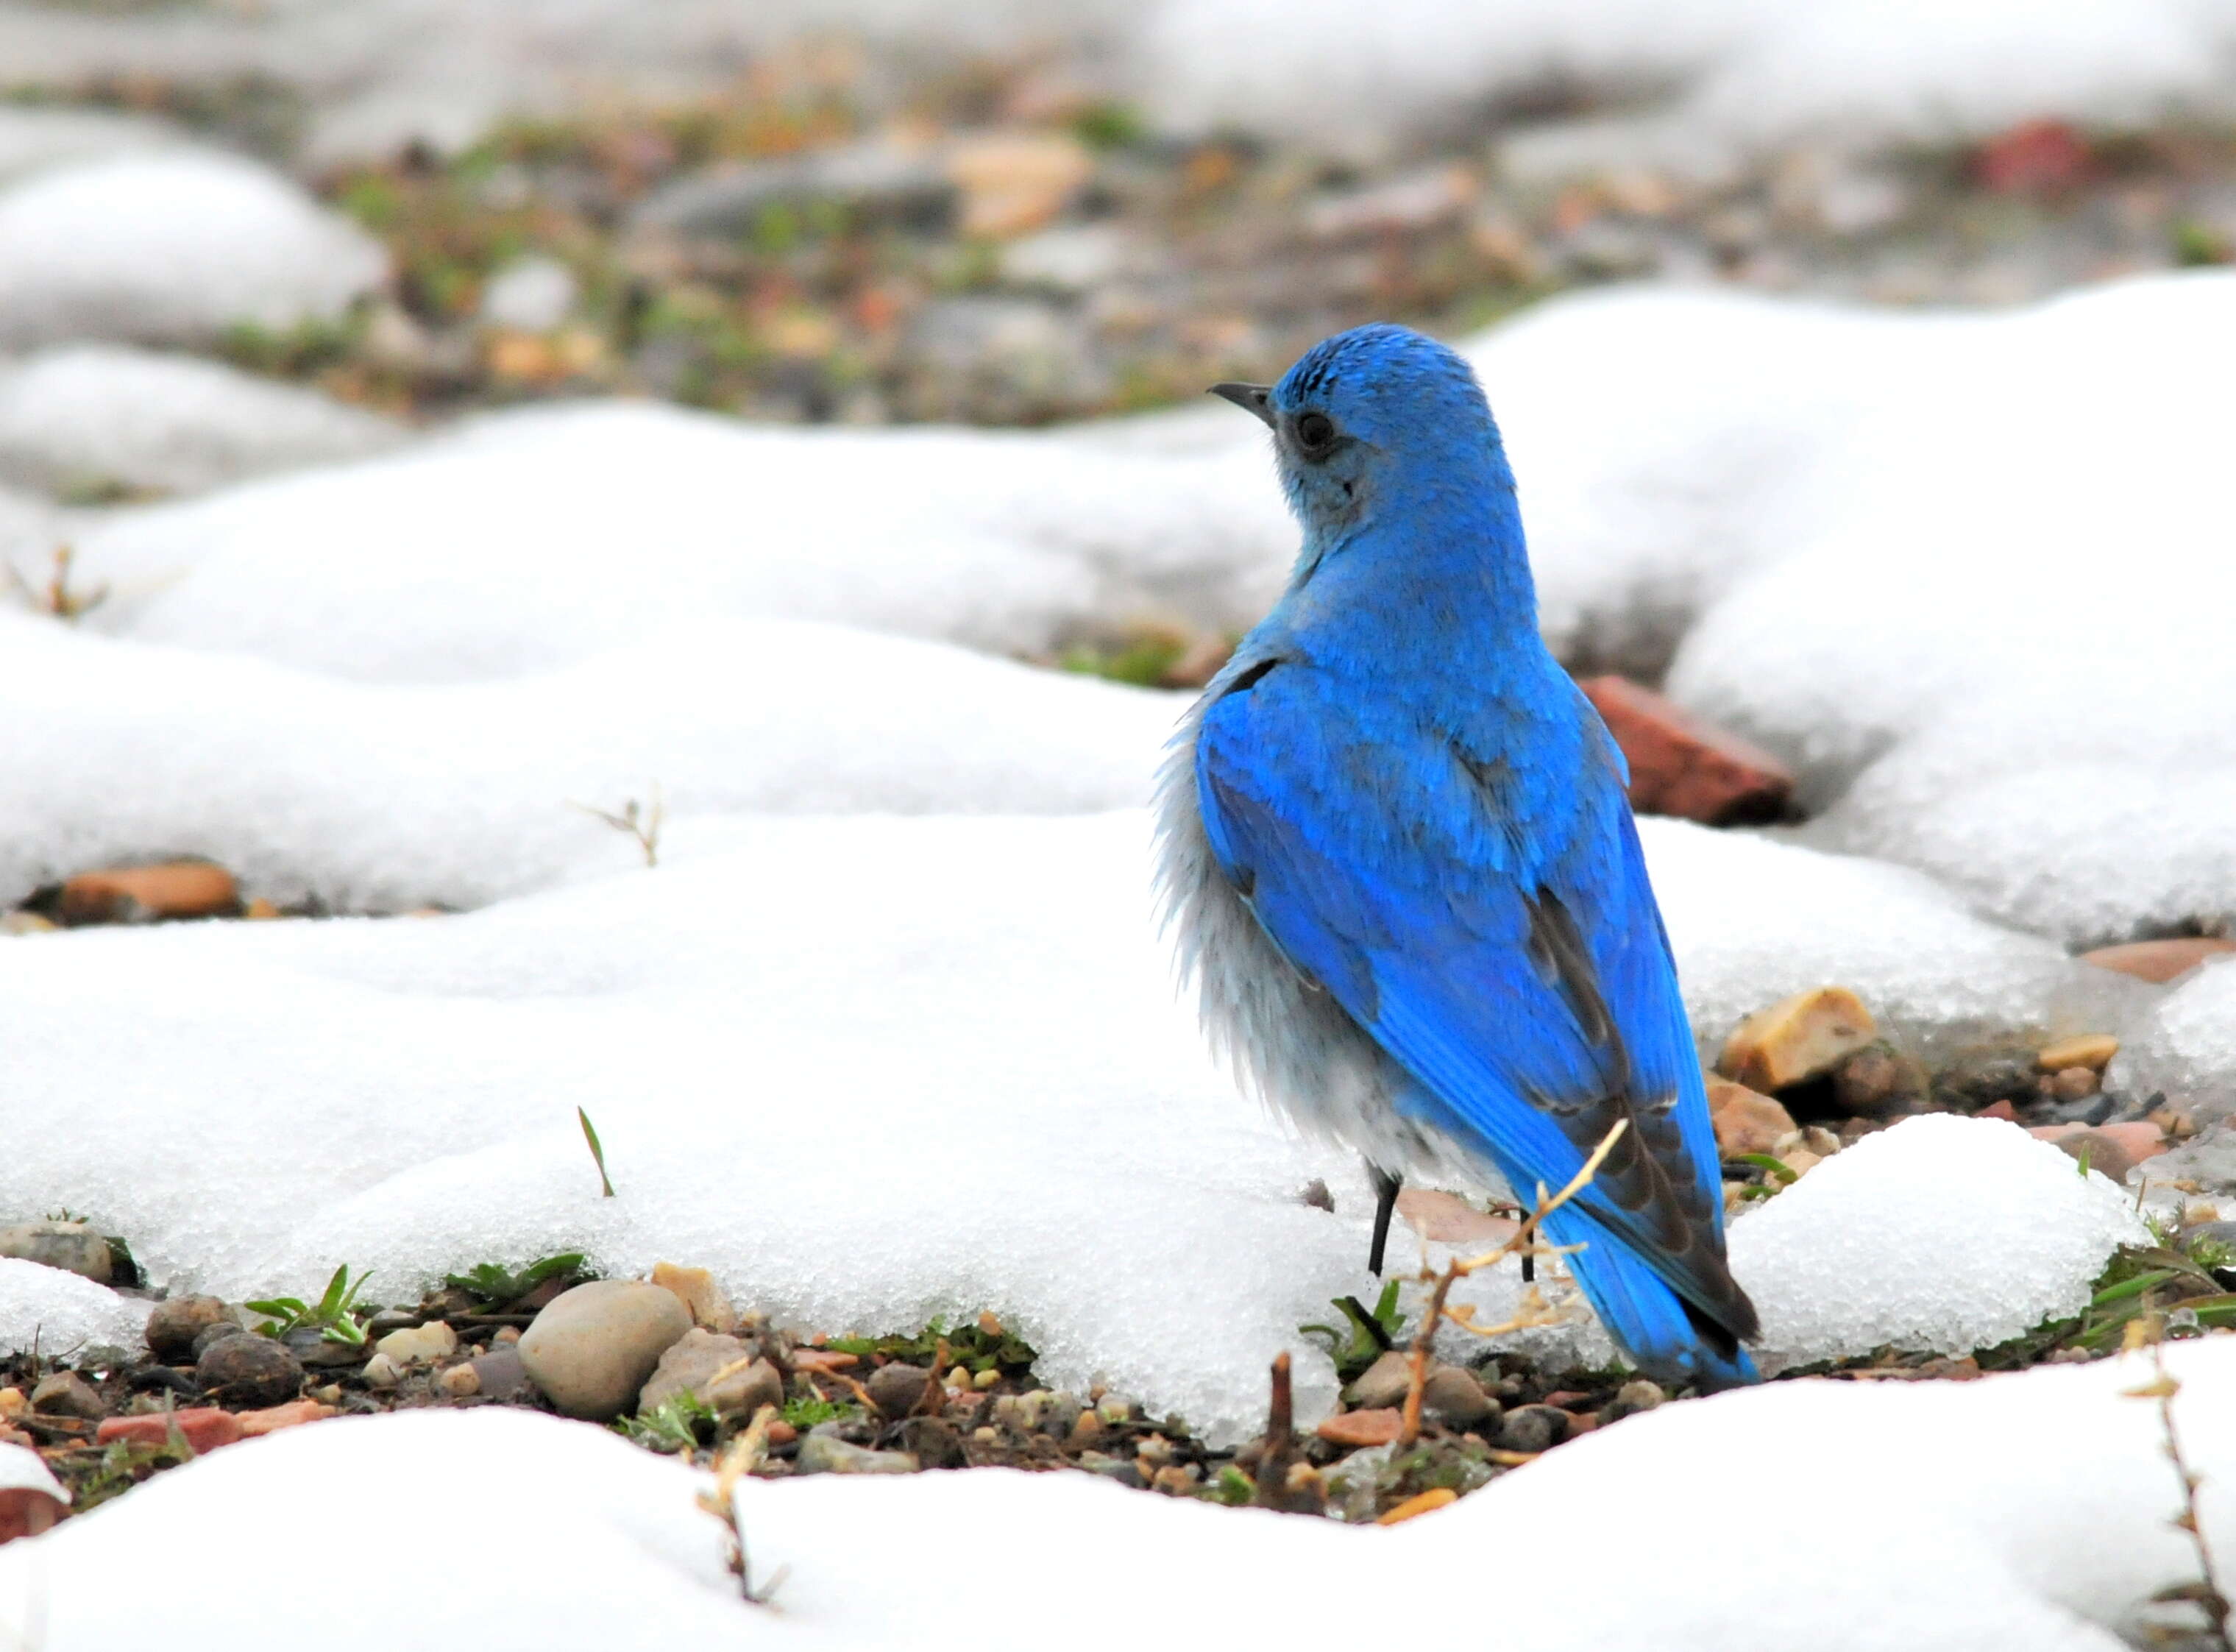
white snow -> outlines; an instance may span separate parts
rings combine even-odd
[[[388,681],[450,681],[562,663],[667,627],[680,615],[727,614],[831,620],[1006,652],[1050,650],[1069,634],[1174,609],[1211,624],[1246,625],[1277,589],[1286,528],[1262,464],[1137,438],[952,431],[866,431],[768,429],[657,405],[595,404],[488,418],[393,457],[280,478],[138,514],[86,538],[87,570],[140,594],[104,609],[95,622],[143,639],[253,653],[309,668]],[[318,556],[304,555],[306,531],[316,531]]]
[[[9,727],[10,784],[0,796],[0,900],[12,900],[87,866],[165,855],[201,854],[230,867],[250,892],[290,906],[311,896],[341,912],[471,906],[631,862],[636,846],[583,813],[660,797],[671,814],[844,812],[1068,813],[1139,805],[1184,699],[993,660],[950,647],[800,622],[671,618],[661,630],[562,668],[475,683],[392,687],[341,681],[243,658],[115,641],[0,609],[0,723]]]
[[[1732,1264],[1764,1312],[1763,1345],[1789,1366],[1865,1354],[1881,1346],[1957,1354],[2004,1342],[2049,1319],[2078,1315],[2115,1247],[2153,1242],[2128,1195],[2099,1173],[2081,1173],[2072,1157],[2011,1124],[1939,1114],[1909,1119],[1842,1150],[1732,1227]]]
[[[82,345],[46,349],[13,365],[0,361],[0,479],[62,494],[102,483],[141,490],[190,493],[253,474],[364,455],[396,444],[404,434],[391,421],[304,390],[253,377],[214,362],[115,346]]]
[[[1649,670],[1667,657],[1674,696],[1794,762],[1812,810],[1808,841],[1917,866],[2001,920],[2077,945],[2236,913],[2236,853],[2222,825],[2236,803],[2236,740],[2222,711],[2236,694],[2220,620],[2236,602],[2236,569],[2220,546],[2219,383],[2236,369],[2236,277],[2212,274],[2122,281],[2005,314],[1897,316],[1647,288],[1549,304],[1473,350],[1510,439],[1552,641],[1570,656]]]
[[[1394,1602],[1470,1623],[1495,1616],[1500,1636],[1549,1652],[1648,1645],[1671,1652],[2115,1652],[2141,1629],[2150,1595],[2197,1576],[2155,1405],[2125,1395],[2154,1374],[2142,1356],[1959,1384],[1793,1383],[1661,1408],[1575,1442],[1442,1510],[1384,1530],[1160,1498],[1079,1475],[992,1471],[744,1482],[736,1504],[757,1585],[782,1575],[771,1608],[743,1603],[723,1566],[724,1529],[694,1504],[709,1479],[589,1425],[498,1409],[326,1421],[222,1449],[40,1537],[0,1550],[0,1629],[49,1652],[89,1652],[133,1642],[159,1612],[168,1647],[212,1652],[331,1603],[332,1555],[345,1551],[365,1576],[412,1577],[412,1621],[481,1623],[489,1645],[598,1652],[622,1644],[773,1645],[864,1652],[921,1639],[927,1602],[952,1601],[960,1578],[997,1578],[1000,1623],[1054,1626],[1081,1648],[1138,1646],[1148,1609],[1207,1644],[1387,1640]],[[2236,1339],[2216,1339],[2167,1351],[2206,1538],[2225,1553],[2236,1531]],[[320,1637],[335,1652],[372,1652],[395,1644],[395,1612],[326,1614]],[[1101,1565],[1159,1580],[1155,1599],[1094,1609],[1082,1592]],[[537,1579],[488,1619],[491,1572]],[[208,1588],[247,1552],[260,1559],[254,1589]],[[457,1494],[459,1464],[476,1464],[470,1496]],[[308,1506],[309,1487],[349,1489]]]
[[[445,1270],[584,1247],[612,1271],[641,1272],[662,1259],[712,1267],[736,1300],[806,1329],[871,1331],[994,1308],[1040,1350],[1046,1380],[1082,1388],[1096,1379],[1226,1438],[1253,1426],[1273,1353],[1297,1352],[1300,1408],[1317,1415],[1334,1390],[1328,1361],[1295,1327],[1325,1317],[1329,1298],[1374,1289],[1363,1267],[1370,1201],[1356,1163],[1290,1142],[1242,1101],[1206,1053],[1148,919],[1146,816],[1136,813],[1069,819],[679,818],[655,871],[637,867],[449,918],[187,925],[22,938],[0,945],[0,1034],[12,1112],[73,1117],[73,1129],[19,1133],[0,1169],[0,1212],[66,1204],[127,1237],[156,1281],[238,1298],[320,1283],[339,1261],[376,1272],[374,1295],[407,1299]],[[2035,1251],[1970,1234],[1981,1271],[1878,1303],[1890,1341],[1910,1313],[1924,1342],[2056,1311],[2102,1261],[2099,1227],[2081,1227]],[[1943,1148],[1969,1198],[1998,1231],[2070,1221],[2068,1179],[2041,1175],[2061,1155],[1993,1126],[1964,1124],[2016,1154]],[[1795,1231],[1768,1254],[1766,1290],[1814,1293],[1850,1262],[1853,1211],[1837,1201],[1812,1224],[1807,1180],[1790,1193]],[[1657,833],[1656,879],[1705,911],[1753,884],[1824,858],[1768,845],[1740,860],[1669,855]],[[1930,1129],[1906,1124],[1861,1160],[1865,1202],[1894,1212],[1909,1181],[1941,1188]],[[602,1201],[573,1115],[578,1104],[596,1122],[620,1196]],[[1298,1199],[1315,1175],[1337,1190],[1334,1217]],[[584,822],[617,870],[632,846]],[[1978,970],[1983,954],[1951,951],[1951,981]]]
[[[12,1257],[0,1257],[0,1347],[11,1351],[37,1348],[44,1357],[73,1360],[89,1346],[104,1345],[130,1348],[139,1346],[150,1305],[64,1270]],[[22,1207],[29,1214],[36,1201]]]
[[[2206,1117],[2236,1112],[2236,964],[2216,961],[2192,973],[2166,994],[2141,1036],[2124,1045],[2110,1072],[2111,1081],[2142,1096],[2163,1089],[2177,1107],[2186,1107]]]
[[[280,330],[306,320],[332,319],[384,280],[387,260],[378,243],[283,176],[247,159],[214,152],[183,151],[118,157],[43,170],[0,188],[0,347],[88,338],[160,344],[211,342],[236,323]]]
[[[185,135],[169,122],[148,116],[80,108],[8,104],[0,104],[0,181],[9,180],[56,165],[141,154],[179,144]]]

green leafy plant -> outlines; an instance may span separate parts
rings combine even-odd
[[[594,1158],[601,1180],[602,1196],[609,1198],[615,1196],[615,1190],[608,1174],[602,1146],[597,1133],[585,1109],[578,1106],[577,1113],[581,1129]]]
[[[689,1452],[713,1441],[720,1422],[716,1412],[696,1394],[687,1389],[648,1412],[617,1421],[615,1428],[636,1444],[660,1452]]]
[[[1032,1347],[1006,1330],[991,1313],[982,1313],[977,1322],[949,1329],[944,1317],[934,1317],[920,1333],[872,1338],[832,1338],[826,1346],[867,1359],[876,1356],[919,1365],[939,1364],[943,1370],[959,1365],[975,1376],[991,1370],[1017,1374],[1029,1369],[1037,1354]]]
[[[366,1340],[362,1322],[373,1310],[372,1304],[358,1302],[359,1294],[372,1274],[364,1274],[352,1281],[346,1264],[338,1267],[319,1301],[311,1305],[298,1298],[286,1297],[248,1301],[245,1305],[251,1312],[267,1316],[266,1322],[257,1328],[262,1334],[279,1338],[298,1328],[315,1327],[325,1340],[358,1346]]]
[[[1335,1362],[1340,1378],[1345,1384],[1354,1379],[1384,1352],[1402,1341],[1404,1320],[1398,1306],[1399,1282],[1393,1279],[1385,1283],[1372,1311],[1367,1310],[1354,1295],[1332,1300],[1331,1305],[1344,1315],[1347,1326],[1343,1330],[1328,1324],[1308,1324],[1299,1326],[1300,1333],[1319,1338]]]
[[[828,1401],[810,1396],[786,1400],[782,1409],[782,1420],[802,1432],[824,1422],[850,1419],[860,1414],[860,1407],[853,1403]]]
[[[582,1273],[585,1258],[582,1252],[559,1254],[537,1259],[515,1272],[493,1262],[479,1263],[464,1274],[447,1274],[444,1283],[466,1292],[482,1304],[494,1307],[514,1302],[549,1280]]]

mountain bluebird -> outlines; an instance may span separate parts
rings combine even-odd
[[[1362,1151],[1380,1197],[1371,1266],[1376,1269],[1401,1176],[1460,1167],[1496,1170],[1521,1197],[1566,1182],[1619,1121],[1628,1126],[1588,1188],[1545,1225],[1610,1334],[1645,1372],[1712,1388],[1753,1380],[1757,1313],[1726,1266],[1718,1156],[1694,1046],[1626,795],[1627,765],[1601,721],[1542,643],[1514,479],[1483,394],[1460,357],[1397,326],[1371,326],[1323,340],[1273,385],[1213,387],[1267,424],[1303,546],[1283,596],[1209,686],[1182,726],[1161,789],[1161,887],[1213,1042],[1254,1089],[1308,1132]]]

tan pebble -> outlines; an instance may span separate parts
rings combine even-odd
[[[368,1386],[378,1389],[392,1388],[399,1383],[403,1375],[402,1367],[387,1354],[375,1353],[362,1369],[362,1378]]]
[[[2095,1069],[2076,1065],[2061,1070],[2049,1080],[2052,1096],[2063,1101],[2080,1101],[2096,1094],[2100,1087],[2101,1076]]]
[[[998,1443],[1000,1437],[1000,1431],[995,1427],[988,1425],[978,1427],[973,1431],[972,1438],[980,1444],[991,1445]]]
[[[947,171],[963,193],[962,232],[967,237],[1009,238],[1027,233],[1053,220],[1094,171],[1093,157],[1081,142],[1067,135],[999,135],[962,142],[950,155]]]
[[[1168,1464],[1148,1472],[1152,1488],[1159,1492],[1174,1496],[1187,1496],[1193,1494],[1200,1474],[1194,1465]]]
[[[2081,962],[2154,983],[2165,984],[2200,965],[2236,953],[2236,941],[2213,938],[2180,938],[2121,944],[2098,949],[2079,955]]]
[[[1775,1099],[1727,1080],[1710,1078],[1707,1084],[1712,1122],[1720,1155],[1729,1158],[1748,1154],[1772,1152],[1778,1144],[1795,1134],[1796,1125],[1786,1108]]]
[[[729,1333],[735,1328],[736,1316],[733,1308],[716,1285],[710,1272],[703,1268],[681,1267],[663,1261],[655,1264],[649,1282],[671,1291],[683,1304],[696,1326],[721,1333]]]
[[[439,1371],[435,1379],[437,1386],[446,1395],[452,1398],[465,1398],[476,1395],[480,1392],[480,1377],[469,1362]]]
[[[1800,1145],[1803,1149],[1814,1155],[1820,1160],[1832,1155],[1839,1151],[1842,1144],[1838,1136],[1826,1128],[1813,1125],[1805,1128],[1801,1133]]]
[[[242,914],[245,918],[256,921],[267,921],[278,918],[280,915],[278,907],[266,897],[257,897],[248,902]]]
[[[521,1329],[513,1326],[506,1326],[499,1328],[496,1333],[493,1339],[494,1343],[503,1345],[516,1344],[521,1339]]]
[[[22,1389],[12,1386],[0,1387],[0,1421],[13,1422],[29,1414],[30,1411],[30,1401]]]
[[[1846,1055],[1874,1041],[1875,1022],[1859,997],[1848,988],[1829,985],[1792,996],[1747,1017],[1730,1036],[1717,1063],[1722,1076],[1763,1093],[1776,1090],[1826,1073]]]
[[[977,1373],[971,1379],[971,1385],[977,1390],[983,1392],[993,1388],[1000,1380],[999,1368],[990,1367],[984,1371]]]
[[[1075,1421],[1069,1432],[1069,1438],[1073,1444],[1087,1444],[1101,1438],[1107,1431],[1107,1426],[1097,1413],[1090,1410],[1082,1412]]]
[[[2058,1074],[2075,1066],[2101,1072],[2116,1054],[2120,1047],[2119,1039],[2109,1035],[2092,1034],[2061,1039],[2043,1048],[2037,1055],[2037,1066],[2043,1073]]]
[[[1402,1413],[1397,1407],[1361,1410],[1338,1413],[1325,1419],[1315,1431],[1319,1438],[1337,1445],[1362,1447],[1385,1445],[1396,1439],[1402,1428]]]
[[[982,1310],[977,1318],[977,1323],[982,1333],[990,1338],[998,1339],[1005,1334],[1003,1324],[990,1310]]]
[[[344,1398],[344,1391],[338,1383],[330,1383],[313,1391],[312,1397],[326,1405],[338,1407]]]

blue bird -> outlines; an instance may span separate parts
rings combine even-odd
[[[1753,1380],[1757,1313],[1726,1265],[1719,1166],[1700,1069],[1626,794],[1627,764],[1594,709],[1542,645],[1514,479],[1484,395],[1464,361],[1446,347],[1403,327],[1378,324],[1324,339],[1273,385],[1213,387],[1267,424],[1303,546],[1281,600],[1240,645],[1182,724],[1160,790],[1161,891],[1213,1041],[1252,1088],[1309,1133],[1363,1152],[1379,1197],[1371,1265],[1376,1272],[1401,1177],[1461,1166],[1494,1168],[1521,1197],[1565,1183],[1618,1121],[1628,1125],[1588,1188],[1546,1223],[1605,1327],[1642,1371],[1711,1389]]]

